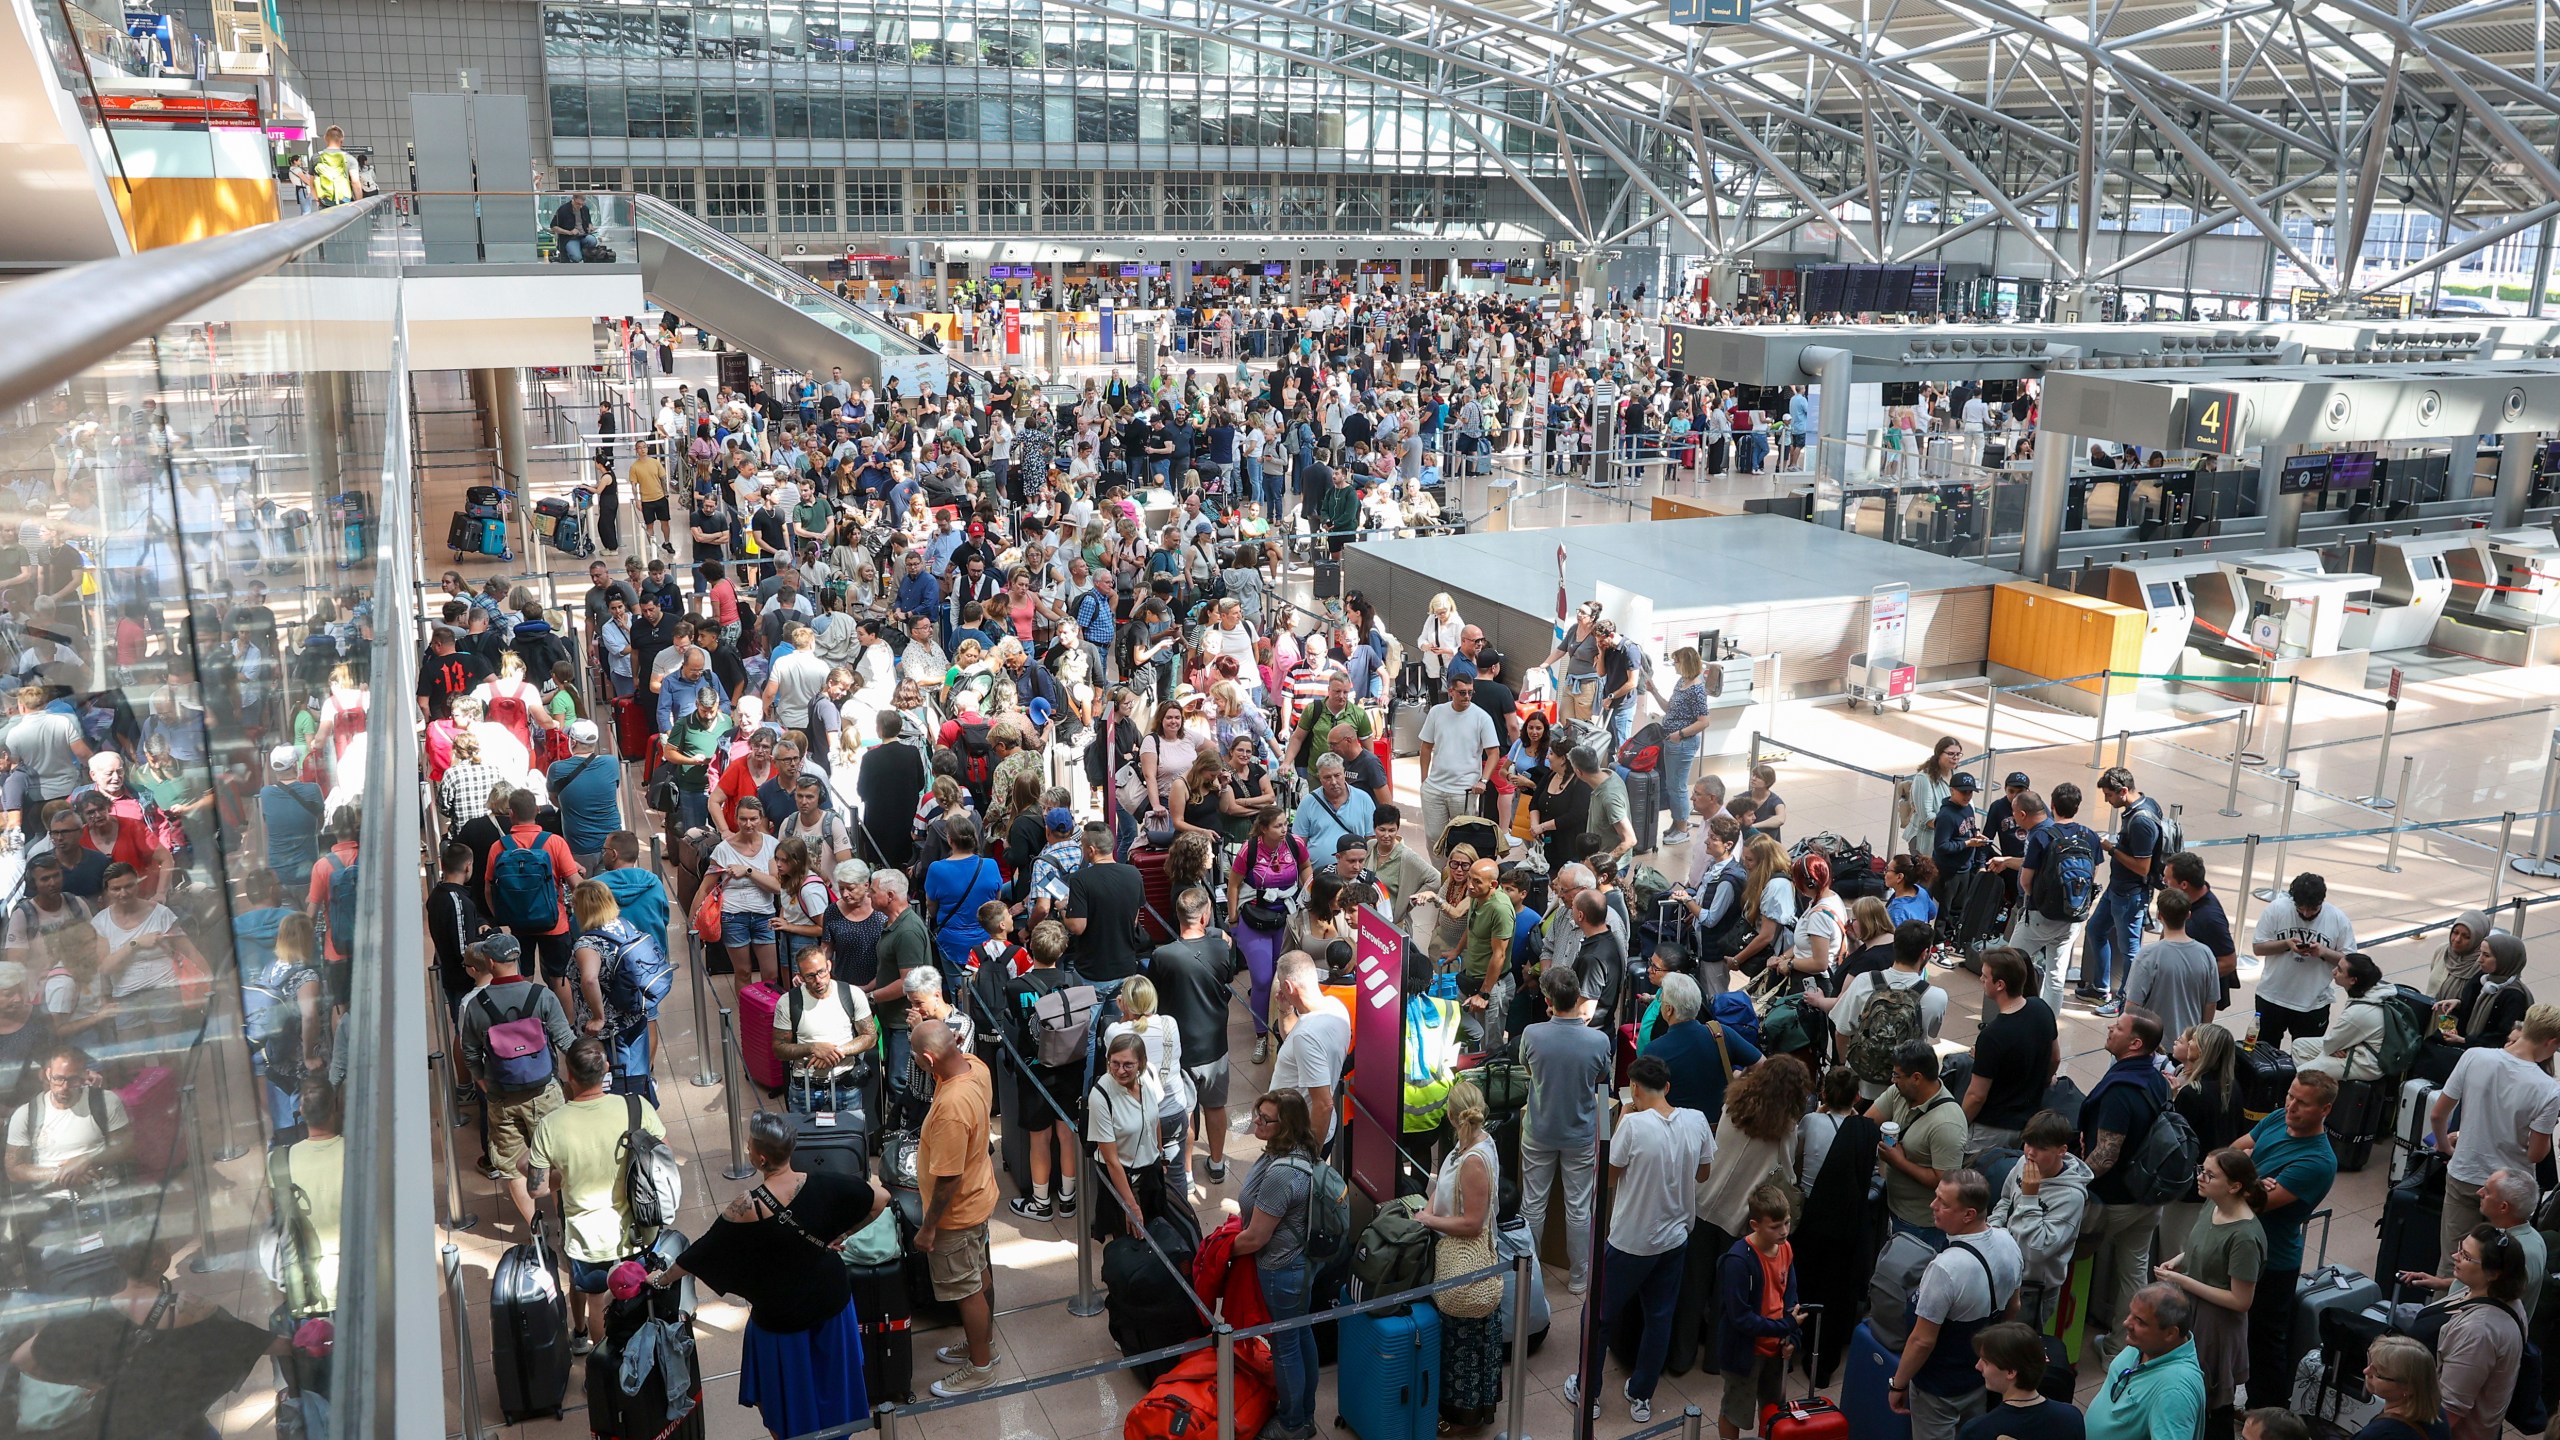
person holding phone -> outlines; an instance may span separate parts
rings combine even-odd
[[[2305,871],[2292,879],[2285,895],[2270,902],[2254,927],[2252,951],[2264,960],[2256,997],[2261,1042],[2282,1045],[2287,1036],[2312,1037],[2326,1033],[2330,1021],[2335,966],[2357,947],[2351,922],[2339,907],[2328,905],[2325,878]]]

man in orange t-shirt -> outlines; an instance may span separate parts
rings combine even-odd
[[[992,1279],[987,1228],[996,1194],[989,1149],[989,1125],[993,1096],[989,1069],[961,1046],[948,1026],[934,1019],[916,1025],[910,1040],[913,1055],[935,1075],[935,1093],[916,1147],[916,1174],[923,1206],[914,1246],[927,1255],[935,1298],[959,1306],[966,1340],[962,1345],[941,1347],[936,1357],[957,1368],[932,1386],[934,1395],[947,1398],[974,1392],[994,1383],[998,1358],[992,1350]]]
[[[484,898],[484,912],[506,924],[498,906],[497,861],[510,846],[546,851],[550,859],[557,903],[551,923],[506,923],[526,952],[538,956],[540,978],[560,997],[562,1005],[573,1016],[577,1013],[571,983],[574,971],[572,947],[575,931],[569,917],[568,894],[585,875],[563,836],[545,831],[537,818],[541,800],[532,789],[517,789],[510,798],[510,827],[505,837],[486,851],[482,873],[489,893]]]

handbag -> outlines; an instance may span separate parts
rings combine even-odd
[[[1488,1227],[1469,1239],[1442,1232],[1435,1247],[1434,1281],[1444,1281],[1498,1264]],[[1477,1281],[1437,1292],[1432,1299],[1442,1315],[1458,1318],[1485,1318],[1495,1314],[1503,1298],[1503,1277],[1498,1273]]]

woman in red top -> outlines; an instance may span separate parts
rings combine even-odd
[[[132,866],[140,880],[139,894],[155,898],[162,890],[167,853],[152,841],[140,821],[116,816],[113,800],[102,790],[85,788],[75,798],[74,809],[85,830],[85,845],[90,849],[108,857],[110,863],[120,861]]]
[[[737,827],[737,804],[741,798],[753,794],[776,773],[775,756],[781,733],[777,726],[761,726],[750,737],[746,754],[728,764],[718,780],[723,835]]]

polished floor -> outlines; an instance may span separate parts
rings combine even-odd
[[[2091,791],[2098,764],[2116,760],[2117,730],[2170,732],[2128,737],[2124,756],[2147,793],[2179,809],[2189,843],[2205,849],[2226,904],[2243,924],[2258,908],[2240,892],[2280,874],[2318,870],[2363,937],[2377,937],[2501,898],[2555,894],[2550,882],[2497,871],[2502,812],[2532,810],[2559,735],[2560,672],[2506,670],[2414,656],[2389,765],[2379,765],[2380,705],[2306,691],[2291,725],[2298,790],[2252,766],[2241,771],[2232,817],[2221,814],[2231,782],[2232,706],[2216,697],[2163,696],[2112,709],[2103,745],[2094,745],[2090,719],[2004,696],[1990,734],[2000,772],[2025,769],[2043,789],[2068,779]],[[1826,830],[1881,839],[1890,801],[1887,776],[1907,772],[1944,733],[1977,750],[1985,739],[1985,698],[1978,684],[1924,690],[1909,713],[1850,712],[1835,701],[1762,706],[1745,727],[1771,735],[1790,837]],[[1073,1225],[1022,1225],[1000,1210],[995,1225],[1002,1377],[1010,1380],[1115,1358],[1103,1321],[1067,1314],[1077,1272]],[[681,984],[665,1013],[659,1083],[672,1144],[689,1162],[686,1231],[696,1235],[739,1186],[720,1177],[728,1162],[728,1089],[692,1085],[698,1043],[691,1000]],[[900,1427],[935,1439],[1115,1436],[1140,1387],[1118,1372],[1059,1385],[1026,1395],[922,1414]],[[524,1237],[508,1206],[470,1166],[476,1150],[470,1128],[456,1132],[465,1202],[479,1223],[448,1238],[462,1251],[483,1429],[536,1440],[582,1433],[584,1415],[501,1428],[488,1369],[486,1281],[500,1249]],[[760,1433],[754,1414],[735,1404],[740,1309],[706,1295],[698,1325],[709,1384],[709,1440],[737,1440]],[[1559,1395],[1581,1311],[1550,1270],[1555,1337],[1527,1366],[1526,1433],[1565,1436],[1572,1421]],[[475,471],[467,420],[449,413],[423,421],[434,456],[425,498],[426,533],[435,537]],[[2370,1267],[2385,1190],[2380,1162],[2332,1191],[2333,1260]],[[562,601],[575,605],[584,563],[533,553],[520,541],[515,562],[463,562],[463,574],[555,575]],[[2102,1022],[2074,1004],[2063,1018],[2068,1068],[2086,1084],[2103,1068]],[[1625,520],[1640,496],[1575,491],[1547,498],[1558,521]],[[584,447],[573,434],[556,440],[549,443],[533,481],[536,493],[555,494],[577,480]],[[2397,872],[2383,869],[2393,817],[2358,798],[2399,786],[2403,757],[2412,761],[2403,823],[2418,827],[2399,842]],[[1664,1418],[1691,1402],[1713,1414],[1720,1382],[1698,1373],[1664,1380],[1654,1412]],[[2394,979],[2420,975],[2439,936],[2368,946]],[[2521,931],[2535,946],[2560,927],[2560,909],[2526,910]],[[935,1376],[931,1348],[958,1339],[955,1331],[918,1333],[919,1385]],[[2249,750],[2265,753],[2285,727],[2273,705],[2252,729]],[[1201,1213],[1210,1225],[1233,1208],[1234,1183],[1202,1192]],[[1611,1375],[1601,1436],[1632,1431]],[[1974,1006],[1953,1006],[1942,1043],[1969,1043]],[[1737,752],[1700,761],[1739,785],[1746,758]],[[1239,1014],[1230,1031],[1237,1062],[1250,1059],[1251,1025]],[[563,411],[593,425],[589,397],[562,393]],[[1652,858],[1666,872],[1685,875],[1690,857],[1678,848]],[[1235,1094],[1252,1095],[1268,1071],[1245,1065]],[[1333,1419],[1333,1372],[1323,1376],[1318,1418]],[[2527,853],[2535,825],[2515,825],[2511,850]],[[685,355],[685,373],[709,375],[708,356]],[[2537,956],[2528,978],[2548,984],[2550,960]],[[1397,765],[1398,791],[1413,790],[1413,764]],[[464,1429],[458,1400],[448,1405],[448,1431]],[[1230,1155],[1249,1157],[1250,1138],[1236,1134]],[[2300,839],[2278,846],[2285,815]],[[440,572],[448,557],[431,551],[427,570]]]

